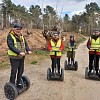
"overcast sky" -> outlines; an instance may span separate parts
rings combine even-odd
[[[59,15],[63,16],[63,14],[67,13],[70,17],[75,14],[79,14],[77,13],[82,12],[86,9],[83,8],[87,5],[85,4],[90,4],[90,2],[96,2],[100,7],[100,0],[11,0],[14,4],[19,5],[17,4],[23,5],[28,8],[32,5],[40,5],[42,8],[42,4],[43,2],[43,7],[46,7],[48,5],[52,6],[56,11],[56,7],[57,7],[57,11]]]

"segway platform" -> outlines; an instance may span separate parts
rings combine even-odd
[[[72,70],[77,71],[78,69],[78,62],[76,60],[74,64],[69,64],[68,65],[67,60],[65,60],[64,67],[65,70]]]
[[[64,69],[62,67],[61,72],[60,74],[56,73],[52,74],[51,70],[52,69],[48,68],[47,73],[47,80],[59,80],[63,81],[64,79]]]
[[[100,71],[98,75],[97,76],[94,70],[92,70],[92,71],[89,75],[89,70],[87,66],[85,69],[85,79],[91,79],[96,80],[100,80]]]

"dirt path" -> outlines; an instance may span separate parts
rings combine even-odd
[[[76,53],[76,60],[77,60],[79,64],[79,68],[78,71],[65,71],[65,78],[64,82],[58,81],[47,81],[46,76],[47,68],[50,67],[50,60],[48,59],[44,61],[44,62],[37,65],[32,65],[28,67],[26,67],[25,72],[26,75],[30,78],[31,84],[31,88],[27,91],[18,96],[16,100],[100,100],[100,83],[99,81],[89,80],[84,79],[85,68],[88,64],[88,52],[86,48],[86,42],[85,42],[80,45],[79,46]],[[7,100],[4,95],[3,90],[4,83],[8,81],[9,77],[9,68],[8,70],[1,72],[0,77],[0,100]],[[63,55],[61,63],[62,68],[63,67],[65,59],[66,59],[66,55]]]

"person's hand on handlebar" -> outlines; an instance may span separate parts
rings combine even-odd
[[[28,54],[31,54],[33,52],[29,51],[28,50]]]
[[[25,56],[25,53],[24,52],[20,52],[21,57],[22,56]]]
[[[60,52],[62,50],[49,50],[54,52],[57,51],[55,52]]]

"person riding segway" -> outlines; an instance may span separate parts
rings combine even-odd
[[[76,61],[74,61],[76,49],[76,44],[74,39],[74,35],[70,35],[70,38],[69,43],[67,49],[67,55],[68,59],[68,63],[67,65],[67,60],[65,60],[64,67],[65,70],[69,70],[68,69],[77,71],[78,67],[78,62]]]
[[[98,78],[96,79],[100,78],[99,67],[99,63],[100,49],[100,33],[98,29],[95,29],[93,32],[93,33],[90,38],[89,38],[87,43],[87,47],[89,50],[89,71],[87,66],[86,68],[85,71],[85,76],[86,80],[88,78]]]
[[[63,42],[59,37],[59,35],[57,31],[54,31],[53,34],[53,36],[51,40],[49,41],[48,46],[48,50],[50,51],[50,55],[52,63],[52,72],[51,71],[50,67],[49,69],[48,67],[47,73],[47,77],[48,81],[50,79],[56,79],[57,78],[63,80],[64,78],[64,72],[62,68],[60,73],[60,66],[61,52],[64,48],[64,46]],[[56,72],[57,71],[59,72]]]
[[[11,71],[9,83],[6,83],[4,87],[5,96],[9,99],[13,100],[14,99],[16,98],[18,94],[22,93],[23,91],[28,89],[30,86],[30,81],[27,76],[22,76],[24,71],[24,62],[26,51],[29,54],[31,54],[31,52],[25,39],[22,33],[21,34],[22,27],[21,23],[15,23],[12,30],[10,30],[10,32],[8,34],[7,39],[8,51],[8,55],[10,60],[11,66]],[[16,73],[17,75],[17,80],[16,77]]]

